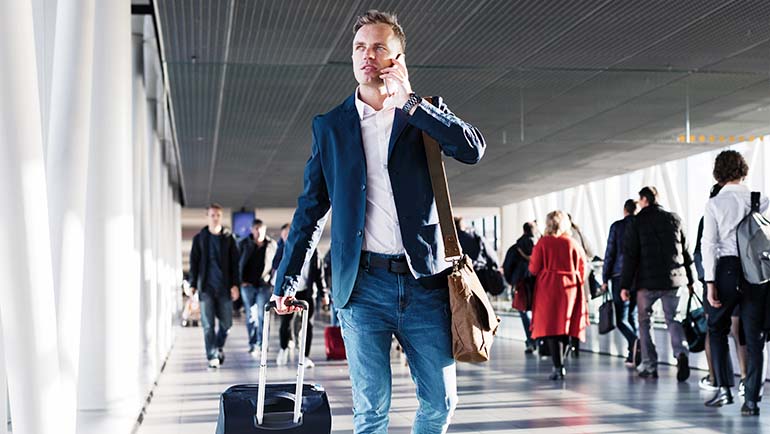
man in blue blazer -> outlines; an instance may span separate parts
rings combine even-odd
[[[412,431],[417,434],[445,432],[457,400],[447,283],[450,264],[444,260],[443,246],[422,136],[423,131],[438,141],[444,154],[471,165],[479,161],[485,150],[484,138],[476,128],[454,116],[439,97],[429,102],[412,93],[404,58],[405,36],[394,15],[373,10],[356,19],[352,58],[355,77],[359,84],[357,90],[338,107],[314,119],[311,154],[304,171],[304,190],[300,196],[283,256],[277,272],[273,298],[280,307],[278,314],[296,310],[284,305],[297,291],[302,267],[315,249],[330,209],[334,210],[331,253],[333,305],[338,306],[353,392],[355,433],[387,433],[391,391],[390,351],[392,336],[396,336],[405,351],[416,386],[419,404]]]

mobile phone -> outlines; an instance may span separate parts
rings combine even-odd
[[[386,89],[386,95],[391,96],[392,94],[389,89],[388,83],[388,79],[384,79],[383,81]],[[398,53],[395,58],[398,59],[401,55],[403,53]],[[391,58],[390,64],[389,66],[393,67],[393,62]]]

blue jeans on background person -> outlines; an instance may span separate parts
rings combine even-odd
[[[405,352],[412,378],[415,383],[419,405],[412,428],[414,434],[445,433],[457,402],[455,362],[452,355],[451,323],[448,291],[444,289],[431,290],[423,288],[411,274],[395,274],[383,268],[366,268],[362,266],[359,270],[349,303],[338,311],[349,364],[349,372],[352,385],[354,424],[356,434],[387,434],[391,399],[391,376],[390,353],[393,334],[397,338]],[[391,258],[395,256],[371,253],[370,255]]]
[[[526,339],[526,347],[535,347],[536,345],[535,341],[532,339],[531,334],[530,325],[531,327],[531,320],[527,311],[518,311],[525,333]]]
[[[243,300],[248,338],[248,341],[251,351],[255,346],[262,347],[262,337],[264,314],[264,305],[268,302],[272,292],[270,286],[267,285],[258,287],[248,284],[241,286],[241,296]],[[252,307],[256,306],[257,317],[254,317]]]
[[[218,349],[224,347],[229,329],[232,325],[233,309],[233,305],[229,291],[224,291],[224,295],[217,296],[201,291],[199,295],[201,314],[201,322],[204,334],[205,349],[208,360],[216,359],[218,355]],[[215,319],[219,319],[219,325],[218,330],[215,330]]]
[[[617,328],[627,341],[627,348],[630,357],[632,354],[634,344],[637,338],[637,311],[636,307],[637,302],[634,296],[627,301],[623,301],[620,295],[622,288],[621,289],[620,277],[611,277],[611,283],[612,299],[614,306],[616,324]]]

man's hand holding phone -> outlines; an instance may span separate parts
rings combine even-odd
[[[393,105],[398,108],[402,107],[407,102],[412,91],[411,85],[409,81],[404,54],[400,53],[395,58],[391,59],[392,66],[380,70],[380,78],[384,81],[388,98]]]

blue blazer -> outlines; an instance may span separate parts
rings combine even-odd
[[[282,259],[277,271],[274,294],[281,296],[295,295],[303,263],[310,258],[319,240],[330,209],[334,210],[331,232],[332,301],[336,307],[344,307],[349,300],[358,271],[364,233],[366,202],[366,163],[354,93],[341,104],[326,114],[317,116],[313,119],[311,155],[304,169],[304,188],[299,198]],[[425,132],[438,141],[444,154],[467,164],[477,163],[483,155],[486,144],[479,130],[453,115],[439,97],[434,97],[431,104],[424,100],[411,116],[396,109],[388,152],[388,168],[404,247],[418,281],[424,282],[448,268],[444,258],[443,245],[421,132]]]

